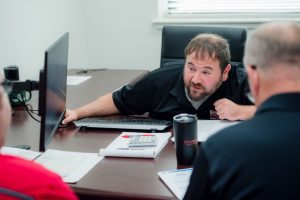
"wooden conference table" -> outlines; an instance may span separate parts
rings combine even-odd
[[[81,199],[176,199],[158,177],[157,172],[177,168],[175,151],[175,147],[170,141],[155,159],[112,158],[105,158],[101,161],[86,175],[78,182],[70,185]],[[127,83],[134,81],[145,75],[147,72],[143,70],[105,70],[91,71],[85,74],[93,77],[79,85],[71,86],[67,86],[67,107],[72,109],[90,102],[99,96],[112,91]],[[90,129],[83,131],[72,125],[73,126],[58,130],[55,136],[50,144],[49,148],[61,150],[81,152],[98,152],[100,148],[104,148],[114,140],[122,130],[100,130]],[[39,136],[40,124],[32,119],[23,109],[15,110],[15,114],[12,118],[12,126],[7,137],[6,146],[23,144],[27,144],[31,146],[31,150],[38,151]],[[38,93],[33,91],[33,98],[27,103],[31,104],[33,109],[38,109]],[[69,75],[75,75],[77,70],[69,70]]]

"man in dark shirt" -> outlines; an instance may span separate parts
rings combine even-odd
[[[246,43],[244,61],[248,75],[250,87],[257,109],[253,118],[244,122],[221,131],[211,137],[202,145],[195,163],[189,186],[184,199],[188,200],[203,199],[273,199],[300,199],[300,187],[299,183],[300,177],[300,92],[300,24],[288,22],[273,22],[260,27],[251,34]]]
[[[156,118],[172,119],[172,117],[178,114],[183,113],[197,114],[199,119],[210,119],[210,112],[215,111],[214,102],[223,98],[229,99],[238,104],[249,104],[250,102],[246,95],[248,87],[246,74],[243,69],[233,66],[229,72],[227,80],[223,82],[221,86],[214,92],[197,108],[194,107],[188,99],[183,86],[183,65],[176,65],[167,67],[152,71],[140,81],[133,86],[127,85],[121,89],[113,93],[113,99],[118,109],[121,113],[132,114],[141,114],[150,111],[149,116]]]
[[[220,119],[237,120],[242,120],[250,118],[255,111],[255,108],[246,97],[246,93],[248,88],[246,74],[242,69],[238,69],[229,65],[230,57],[229,45],[226,40],[219,36],[214,34],[200,34],[191,40],[185,50],[186,61],[184,66],[171,66],[155,70],[133,85],[126,85],[114,92],[103,96],[91,103],[74,110],[67,110],[63,124],[85,117],[109,115],[121,113],[124,114],[142,114],[149,111],[150,117],[168,119],[172,119],[174,115],[181,113],[197,114],[199,118],[210,119],[212,113]]]

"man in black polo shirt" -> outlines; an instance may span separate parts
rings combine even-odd
[[[248,74],[249,83],[257,108],[255,115],[251,119],[234,126],[227,128],[212,136],[202,144],[196,160],[188,189],[184,199],[189,200],[239,199],[264,200],[300,199],[300,108],[299,104],[300,100],[300,24],[289,22],[273,22],[261,26],[252,32],[245,45],[244,63]]]
[[[173,116],[182,113],[197,114],[198,118],[203,119],[208,119],[217,117],[221,119],[236,120],[244,120],[250,118],[255,111],[255,108],[248,99],[245,93],[249,92],[246,74],[243,69],[234,67],[229,64],[230,58],[229,46],[226,40],[219,36],[214,34],[200,34],[191,40],[185,50],[186,61],[184,66],[180,65],[171,66],[155,70],[146,75],[144,78],[132,85],[126,85],[114,92],[103,96],[91,103],[74,110],[67,110],[63,124],[86,117],[110,115],[119,113],[131,115],[132,114],[143,114],[148,111],[150,117],[172,120]]]

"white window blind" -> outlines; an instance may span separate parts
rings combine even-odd
[[[239,14],[239,16],[244,15],[258,15],[262,16],[267,15],[271,15],[276,16],[276,15],[285,13],[295,15],[300,17],[300,0],[165,0],[164,11],[164,16],[170,17],[175,16],[184,17],[189,16],[193,17],[194,16],[206,14]]]

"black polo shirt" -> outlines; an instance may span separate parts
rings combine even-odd
[[[300,93],[286,93],[275,95],[269,98],[258,107],[254,117],[241,123],[222,130],[209,138],[206,142],[202,143],[195,160],[194,167],[187,192],[184,199],[187,200],[217,199],[228,200],[244,199],[259,200],[279,200],[286,199],[291,200],[300,199],[300,187],[299,183],[300,177],[300,109]]]
[[[243,68],[239,68],[234,66],[230,70],[228,79],[222,83],[215,93],[210,96],[198,109],[195,109],[189,101],[186,96],[184,88],[183,75],[183,65],[176,65],[157,69],[149,73],[139,81],[131,85],[126,85],[113,93],[113,102],[121,113],[130,115],[137,114],[143,114],[149,111],[149,116],[154,118],[167,119],[171,120],[176,115],[182,113],[197,114],[199,119],[210,119],[210,110],[214,110],[213,103],[217,100],[223,98],[229,99],[238,104],[246,105],[250,105],[251,103],[246,96],[246,94],[249,90],[246,73]]]

